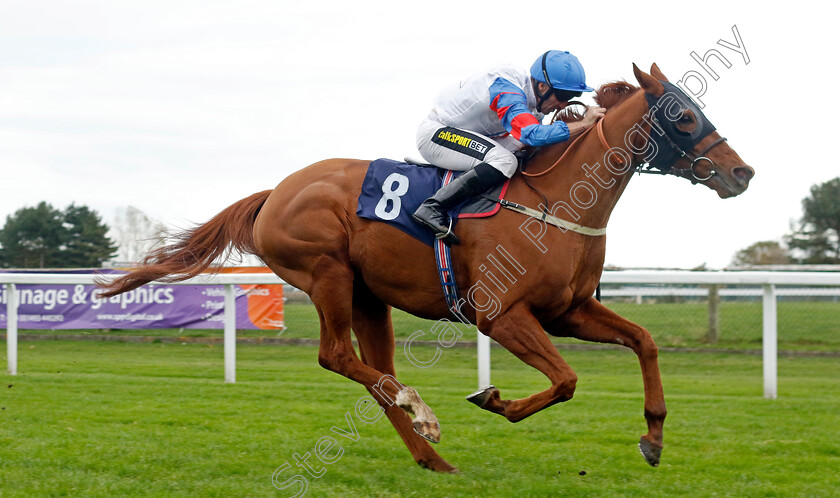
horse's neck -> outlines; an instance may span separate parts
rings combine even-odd
[[[613,148],[620,148],[631,162],[619,165],[614,159],[607,163],[608,159],[617,155],[609,156],[596,130],[592,127],[572,145],[547,148],[532,160],[530,169],[535,172],[544,171],[553,164],[566,150],[570,149],[561,163],[545,176],[527,180],[544,193],[551,204],[548,208],[558,217],[567,218],[566,214],[572,215],[576,223],[595,228],[605,227],[613,209],[628,183],[638,162],[629,144],[625,144],[625,137],[634,126],[641,121],[648,109],[642,93],[632,95],[622,102],[604,118],[603,127],[605,141]]]

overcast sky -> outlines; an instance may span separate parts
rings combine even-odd
[[[0,1],[0,221],[18,209],[45,200],[60,209],[73,202],[90,206],[111,223],[117,209],[132,205],[154,218],[178,226],[205,221],[235,200],[274,186],[295,170],[327,157],[400,159],[415,153],[415,130],[440,88],[496,63],[512,63],[526,68],[546,49],[570,50],[583,62],[590,86],[622,78],[634,83],[632,62],[646,70],[655,61],[674,83],[699,67],[689,53],[718,49],[731,63],[730,69],[712,61],[720,79],[708,79],[705,113],[743,159],[757,170],[749,190],[740,197],[721,201],[713,191],[673,177],[638,176],[632,180],[609,223],[607,263],[627,267],[725,267],[736,251],[760,240],[780,239],[801,214],[801,202],[812,186],[840,175],[837,156],[837,50],[840,40],[834,17],[815,2],[798,2],[778,11],[769,2],[753,8],[733,2],[608,3],[459,1],[446,2],[238,0]],[[735,44],[732,27],[736,25],[749,58],[717,44],[720,39]]]

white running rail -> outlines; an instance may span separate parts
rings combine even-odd
[[[763,290],[763,356],[764,396],[774,400],[777,396],[777,312],[776,307],[777,285],[833,286],[840,287],[840,272],[833,272],[701,271],[605,271],[600,282],[608,284],[682,284],[711,285],[716,284],[761,286]],[[204,275],[181,282],[174,285],[226,285],[224,333],[225,382],[235,382],[236,348],[235,309],[233,305],[234,285],[265,284],[283,284],[282,280],[274,274],[261,273],[257,274],[226,274]],[[51,284],[55,285],[94,284],[95,274],[58,274],[0,273],[0,284],[6,285],[7,305],[7,358],[9,375],[17,375],[17,342],[18,336],[16,284]],[[490,384],[489,338],[478,332],[478,350],[479,384]],[[118,276],[108,274],[103,278],[114,278]]]

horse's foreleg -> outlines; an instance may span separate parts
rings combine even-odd
[[[658,362],[658,348],[647,330],[625,319],[592,298],[566,317],[558,327],[557,335],[569,336],[588,341],[618,344],[631,348],[638,356],[643,377],[645,397],[645,416],[649,432],[641,437],[640,448],[647,462],[653,466],[658,466],[663,445],[663,426],[666,415],[666,409]]]
[[[471,395],[468,399],[482,408],[502,415],[512,422],[518,422],[534,413],[554,404],[571,399],[575,389],[577,378],[575,373],[563,359],[546,335],[537,319],[523,307],[516,307],[497,317],[481,330],[524,362],[546,375],[551,382],[551,387],[527,398],[515,400],[502,400],[497,389],[489,388]]]
[[[395,377],[394,360],[395,343],[389,308],[378,299],[370,295],[368,290],[357,287],[353,299],[353,330],[358,340],[362,361],[366,364],[388,375]],[[432,428],[430,420],[419,420],[419,415],[413,423],[400,403],[406,404],[404,398],[406,393],[398,394],[396,400],[387,400],[376,390],[368,389],[384,409],[386,415],[408,448],[417,463],[425,468],[441,472],[457,472],[457,468],[451,465],[438,455],[425,438],[419,433],[427,433],[434,427],[439,432],[439,425],[435,422]],[[430,424],[427,428],[414,429],[419,424]],[[408,408],[414,410],[408,402]]]

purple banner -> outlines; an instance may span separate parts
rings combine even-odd
[[[23,329],[124,329],[169,328],[223,329],[225,286],[160,285],[150,284],[108,299],[98,298],[98,288],[93,285],[39,285],[17,284],[18,304],[18,328]],[[238,329],[270,329],[283,328],[283,308],[282,285],[236,285],[236,323]],[[6,328],[7,287],[0,285],[0,328]],[[71,273],[92,273],[75,271]],[[123,273],[113,271],[107,273]]]

